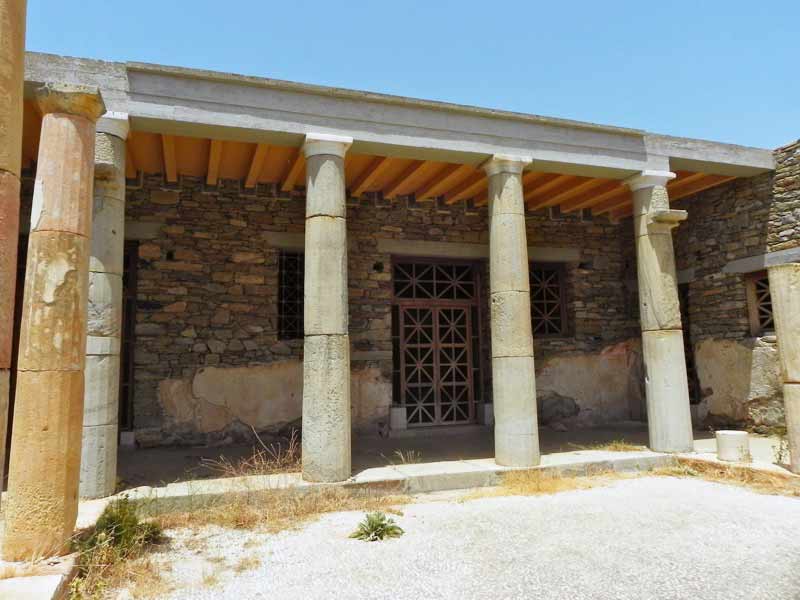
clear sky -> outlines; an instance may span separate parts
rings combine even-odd
[[[28,0],[27,49],[59,54],[122,61],[128,60],[208,69],[425,98],[644,129],[649,131],[772,148],[800,138],[800,0],[586,1],[490,0],[365,2],[346,0],[311,1],[231,0]]]

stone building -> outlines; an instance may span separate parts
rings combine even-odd
[[[800,144],[770,151],[573,121],[234,75],[134,63],[118,63],[27,53],[16,193],[21,202],[19,234],[4,237],[1,290],[18,315],[2,322],[13,411],[6,545],[39,535],[58,545],[73,516],[78,479],[43,483],[47,470],[80,471],[80,495],[95,498],[114,492],[118,441],[136,445],[224,443],[301,425],[304,477],[320,482],[349,478],[351,437],[401,429],[493,425],[498,464],[531,466],[539,462],[538,428],[648,420],[651,448],[669,452],[692,451],[692,425],[727,423],[768,428],[783,426],[797,410],[800,266]],[[57,506],[45,515],[25,504],[32,494],[44,494]],[[46,434],[38,426],[45,412],[53,419]]]

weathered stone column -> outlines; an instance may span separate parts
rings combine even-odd
[[[18,364],[18,372],[3,545],[4,559],[21,560],[36,555],[49,555],[67,552],[77,513],[83,407],[87,302],[96,119],[105,111],[98,88],[48,83],[37,90],[36,98],[43,116],[36,178],[34,188]]]
[[[304,361],[302,427],[302,456],[303,478],[310,481],[333,482],[348,479],[351,473],[350,363],[349,356],[347,253],[344,156],[353,139],[337,136],[308,134],[304,146],[307,173],[305,236],[304,305]]]
[[[519,157],[495,156],[484,165],[489,181],[490,273],[492,376],[495,429],[495,460],[499,465],[519,467],[536,466],[540,460],[533,346],[530,301],[530,292],[525,213],[521,175],[524,165],[531,160]]]
[[[0,486],[4,477],[5,454],[10,385],[10,374],[17,268],[17,254],[19,231],[21,153],[22,145],[24,61],[26,14],[26,0],[0,0],[0,264]]]
[[[775,327],[777,337],[783,383],[783,392],[786,424],[790,455],[790,469],[795,473],[800,473],[800,263],[790,263],[769,267],[768,272]]]
[[[124,239],[125,199],[125,141],[129,128],[127,114],[108,113],[97,122],[95,145],[95,169],[93,213],[89,270],[88,311],[83,430],[80,487],[80,496],[84,498],[97,498],[111,495],[115,491],[118,437],[118,408]]]
[[[633,193],[633,219],[637,259],[640,317],[641,321],[650,448],[655,451],[668,452],[689,452],[693,450],[693,439],[678,292],[671,230],[687,217],[685,211],[670,209],[666,183],[676,176],[671,172],[647,171],[626,180]]]

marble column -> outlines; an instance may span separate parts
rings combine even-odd
[[[650,449],[661,452],[690,452],[694,449],[681,319],[671,230],[687,217],[686,211],[670,209],[666,183],[675,176],[672,172],[646,171],[625,181],[633,193],[633,220],[637,259],[640,318],[641,322]]]
[[[125,207],[125,142],[129,128],[127,114],[108,113],[98,121],[96,129],[94,196],[89,270],[88,308],[83,431],[80,487],[80,497],[85,498],[98,498],[113,494],[116,486],[121,325],[122,317],[122,289]]]
[[[342,481],[351,476],[350,355],[348,328],[348,293],[346,215],[344,157],[353,139],[339,136],[308,134],[304,146],[307,173],[305,234],[303,406],[302,413],[302,462],[303,478],[309,481],[329,482]]]
[[[783,395],[790,456],[790,471],[800,474],[800,263],[796,262],[769,267],[768,273],[774,320],[777,338],[783,384]]]
[[[17,268],[17,254],[19,231],[21,153],[22,146],[24,57],[26,14],[26,0],[0,0],[0,40],[2,47],[0,54],[0,484],[4,478],[4,472],[10,386],[10,376]]]
[[[18,372],[2,556],[9,561],[68,552],[77,514],[83,408],[88,282],[96,120],[105,110],[98,88],[48,83],[35,90],[36,100],[43,117],[32,208],[18,363]]]
[[[491,345],[492,376],[495,428],[495,460],[501,466],[526,467],[538,465],[540,460],[536,395],[525,213],[521,175],[523,168],[531,159],[507,156],[495,156],[483,165],[489,182]]]

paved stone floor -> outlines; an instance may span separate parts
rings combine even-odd
[[[745,489],[697,480],[651,477],[618,481],[609,487],[530,497],[499,497],[460,501],[456,494],[422,496],[396,519],[407,533],[401,538],[378,543],[366,543],[347,538],[363,514],[351,512],[329,514],[302,529],[274,535],[208,528],[196,532],[174,531],[171,547],[157,559],[172,566],[173,599],[250,598],[469,599],[680,599],[729,600],[788,599],[800,597],[800,499],[756,494]],[[257,557],[258,565],[237,573],[236,565],[248,558]],[[207,583],[212,572],[216,583]]]
[[[355,437],[353,445],[353,472],[403,462],[396,452],[416,452],[418,462],[490,458],[494,457],[493,438],[490,428],[470,427],[460,431],[454,428],[447,430],[429,430],[409,437]],[[200,465],[203,458],[216,459],[223,455],[233,462],[252,453],[252,444],[218,447],[178,447],[120,450],[118,471],[122,489],[144,485],[157,485],[186,480],[222,476]],[[559,433],[548,428],[540,428],[540,446],[543,453],[569,451],[617,440],[643,445],[647,444],[647,429],[644,423],[626,422],[611,426],[578,429]],[[774,440],[751,435],[751,448],[755,459],[772,462]],[[695,431],[696,450],[706,452],[715,452],[714,435],[707,431]]]

